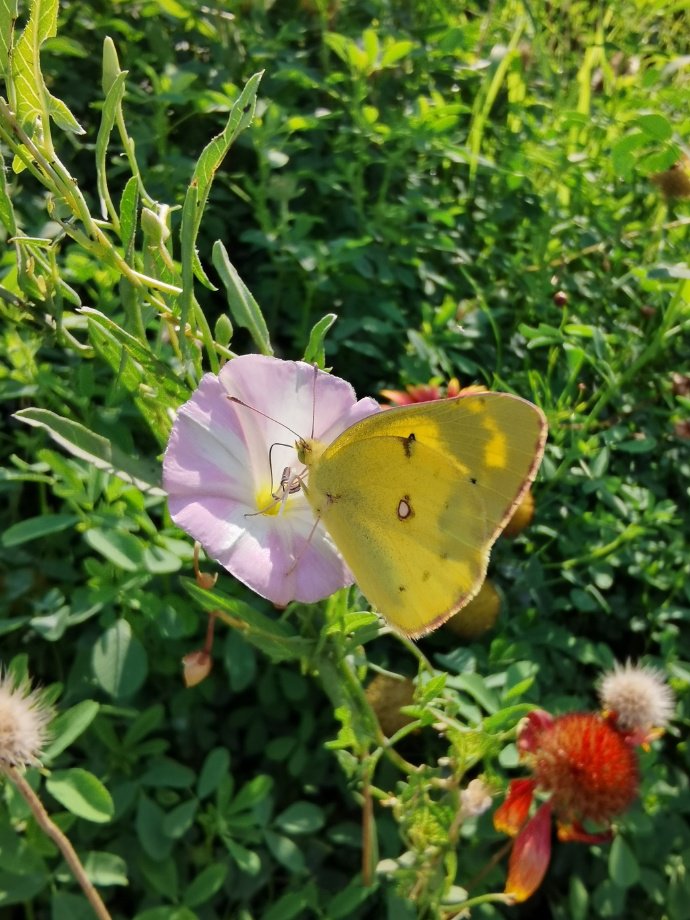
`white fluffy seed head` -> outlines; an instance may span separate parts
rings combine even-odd
[[[0,764],[7,766],[16,766],[25,767],[39,762],[41,752],[48,738],[48,725],[52,718],[52,710],[43,701],[39,692],[31,689],[29,681],[16,682],[13,677],[6,673],[0,676]]]
[[[663,728],[671,718],[674,708],[674,696],[661,671],[652,667],[637,665],[629,661],[624,665],[616,663],[613,670],[604,674],[599,685],[599,698],[604,709],[615,714],[617,726],[626,731],[646,731]]]

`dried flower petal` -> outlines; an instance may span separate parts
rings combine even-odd
[[[44,704],[38,691],[32,690],[28,681],[17,683],[8,673],[0,677],[0,763],[9,766],[28,766],[40,762],[40,755],[48,737],[47,727],[52,717],[52,710]]]

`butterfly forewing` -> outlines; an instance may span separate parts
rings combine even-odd
[[[310,471],[307,490],[309,501],[334,540],[367,599],[397,628],[412,636],[421,635],[439,625],[474,596],[485,576],[490,547],[536,473],[543,450],[546,426],[542,413],[529,402],[504,394],[481,393],[382,412],[354,424],[328,447]]]

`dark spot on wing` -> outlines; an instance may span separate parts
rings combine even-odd
[[[448,552],[446,551],[444,551],[439,554],[441,560],[447,560],[449,556]]]
[[[398,590],[401,594],[402,593],[406,591],[406,587],[404,585],[400,585],[399,587],[398,585]]]
[[[478,484],[477,483],[477,479],[474,477],[470,477],[470,483],[474,485]]]
[[[412,454],[412,445],[416,440],[416,435],[412,432],[405,438],[399,439],[402,441],[404,453],[407,458],[410,458]]]
[[[421,580],[424,582],[428,581],[430,577],[430,572],[428,571],[424,571],[421,576]]]

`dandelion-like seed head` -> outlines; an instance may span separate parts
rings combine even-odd
[[[23,767],[33,765],[39,761],[41,752],[48,738],[48,725],[52,717],[52,711],[43,701],[39,692],[31,689],[29,681],[17,682],[12,676],[5,674],[0,677],[0,765],[5,766]]]
[[[613,670],[606,673],[601,680],[599,688],[599,698],[604,709],[612,714],[616,725],[623,731],[649,734],[652,729],[663,728],[671,718],[674,706],[673,694],[660,671],[651,667],[636,665],[629,661],[624,665],[616,664]]]
[[[554,813],[563,822],[593,821],[599,824],[607,824],[631,805],[638,793],[639,777],[636,753],[623,734],[607,721],[593,713],[571,713],[555,718],[550,726],[539,733],[534,746],[527,756],[530,761],[534,780],[538,788],[551,794],[550,800]]]

